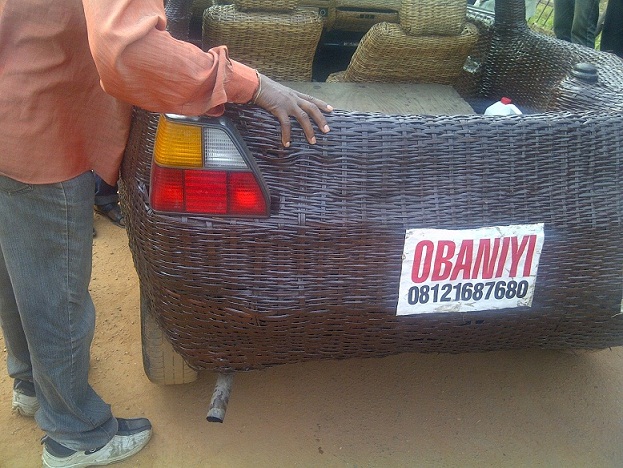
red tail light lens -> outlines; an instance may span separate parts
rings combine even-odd
[[[227,173],[223,171],[205,171],[187,170],[185,173],[185,179],[184,184],[186,204],[185,211],[192,213],[202,213],[227,214]]]
[[[267,212],[266,202],[263,195],[260,187],[252,173],[241,172],[239,173],[230,173],[228,188],[229,192],[230,214],[252,214],[261,215]]]
[[[184,206],[183,171],[178,169],[165,169],[153,163],[151,186],[158,189],[151,189],[151,204],[153,209],[160,211],[184,211]]]
[[[205,119],[192,120],[181,117],[161,116],[156,138],[150,188],[150,204],[155,211],[232,216],[249,216],[260,217],[269,215],[268,191],[253,160],[248,153],[241,138],[230,124],[223,120]]]

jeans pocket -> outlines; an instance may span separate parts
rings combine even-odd
[[[23,193],[27,192],[31,192],[33,189],[33,185],[24,183],[4,176],[0,176],[0,191],[4,192],[10,195]]]

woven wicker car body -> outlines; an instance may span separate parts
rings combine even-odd
[[[462,352],[525,348],[604,348],[623,344],[623,316],[621,312],[623,273],[623,62],[614,56],[533,33],[525,24],[523,0],[498,2],[495,19],[470,9],[467,19],[479,29],[479,40],[454,88],[473,106],[508,96],[526,112],[520,116],[450,115],[395,115],[337,110],[327,117],[332,132],[319,136],[317,145],[307,145],[300,129],[294,124],[292,147],[282,148],[275,118],[255,106],[228,106],[223,120],[195,119],[190,123],[223,126],[242,142],[255,174],[259,174],[269,203],[270,216],[244,217],[160,212],[151,206],[154,139],[160,116],[137,109],[122,172],[122,196],[131,248],[140,281],[146,371],[154,381],[183,382],[187,370],[239,371],[310,360],[384,356],[404,352]],[[544,240],[531,304],[491,310],[397,314],[406,230],[425,228],[455,230],[543,224]],[[585,80],[577,63],[591,63],[597,68],[598,81]]]

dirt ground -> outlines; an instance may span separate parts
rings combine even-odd
[[[316,362],[239,374],[235,377],[232,395],[224,424],[208,423],[205,418],[216,377],[210,373],[201,374],[197,382],[184,386],[160,387],[150,383],[143,373],[141,359],[138,285],[124,231],[96,215],[92,293],[98,312],[96,335],[92,349],[91,384],[111,404],[116,415],[128,417],[147,416],[153,421],[154,435],[148,446],[134,458],[117,466],[140,467],[622,467],[623,462],[623,348],[581,355],[541,351],[504,352],[457,355],[403,355],[380,359]],[[0,371],[0,467],[40,467],[41,434],[33,420],[10,413],[11,385],[3,358]]]

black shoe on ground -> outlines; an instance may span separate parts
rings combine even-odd
[[[120,207],[119,203],[110,203],[103,205],[95,205],[94,208],[97,213],[105,217],[111,221],[111,222],[120,227],[125,227],[125,222],[123,214]]]

